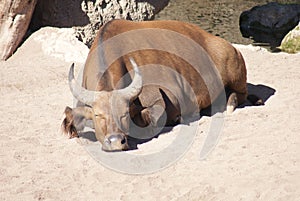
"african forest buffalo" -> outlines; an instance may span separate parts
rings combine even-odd
[[[124,150],[128,149],[128,135],[131,135],[131,127],[146,128],[151,138],[150,130],[162,126],[175,125],[181,122],[184,118],[210,106],[225,89],[231,91],[226,108],[232,111],[238,105],[244,102],[247,97],[246,68],[242,54],[228,42],[221,38],[212,35],[192,24],[176,21],[158,21],[136,22],[121,20],[113,20],[101,27],[91,48],[84,67],[81,86],[74,80],[74,64],[69,70],[69,83],[72,94],[78,101],[77,107],[72,109],[68,106],[65,110],[65,117],[62,124],[63,132],[71,137],[79,136],[77,131],[84,129],[82,125],[83,120],[92,120],[97,140],[101,142],[103,150],[108,151]]]

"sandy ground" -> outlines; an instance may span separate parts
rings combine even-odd
[[[215,148],[205,160],[199,160],[200,151],[209,129],[211,118],[206,116],[199,121],[200,127],[190,148],[182,158],[169,167],[151,174],[139,175],[122,174],[106,168],[93,159],[83,146],[75,139],[70,140],[60,134],[59,130],[63,111],[66,105],[72,106],[73,99],[68,87],[67,75],[71,62],[83,62],[87,49],[75,41],[70,30],[44,29],[28,39],[10,60],[0,63],[0,103],[1,107],[0,136],[0,200],[192,200],[298,200],[300,196],[300,137],[299,133],[300,107],[300,54],[294,55],[283,53],[270,53],[259,47],[237,45],[245,58],[248,70],[248,82],[255,86],[251,89],[260,94],[267,100],[265,106],[257,107],[249,106],[237,109],[232,115],[225,117],[223,131]],[[162,139],[167,139],[167,134],[139,147],[146,152],[150,144],[156,144]]]

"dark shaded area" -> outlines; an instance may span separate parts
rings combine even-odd
[[[82,0],[63,0],[65,1],[57,0],[38,0],[32,18],[29,28],[33,31],[35,31],[42,27],[47,26],[57,27],[61,28],[62,27],[69,28],[75,26],[84,26],[90,23],[89,17],[82,10],[81,6]]]
[[[88,132],[79,132],[78,134],[80,138],[87,139],[92,142],[97,142],[96,135],[95,137],[95,132],[91,131],[86,131]]]
[[[273,48],[280,46],[282,40],[286,34],[296,26],[297,26],[300,20],[300,4],[280,4],[273,2],[262,6],[256,6],[249,10],[243,12],[240,16],[239,24],[242,35],[247,38],[252,38],[255,42],[260,43],[265,43]]]
[[[265,103],[271,96],[275,94],[276,90],[270,87],[264,85],[258,84],[260,85],[254,85],[250,83],[247,83],[248,95],[246,102],[238,106],[237,108],[243,108],[247,106],[261,106],[263,104],[258,104],[256,105],[256,102],[260,103],[260,100],[262,100],[262,103]],[[201,110],[200,115],[201,116],[212,116],[217,112],[224,112],[226,109],[226,105],[219,105],[219,107],[213,114],[212,112],[212,108],[210,107],[206,108]],[[230,94],[230,92],[226,91],[226,93],[227,99]],[[219,99],[215,100],[218,101],[218,100]]]
[[[267,102],[267,101],[271,96],[275,94],[276,90],[272,88],[265,85],[260,84],[256,85],[250,84],[252,83],[247,83],[248,93],[250,95],[254,95],[258,97],[263,100],[264,103]],[[237,108],[242,108],[248,106],[253,106],[253,104],[248,100],[243,104],[241,105]]]
[[[169,132],[174,128],[172,127],[164,127],[158,134],[153,137],[146,139],[142,139],[136,138],[129,136],[128,137],[128,144],[130,148],[130,150],[134,150],[139,148],[137,146],[144,143],[148,142],[155,138],[157,138],[161,135],[165,134]]]

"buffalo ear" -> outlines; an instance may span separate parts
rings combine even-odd
[[[78,134],[76,129],[73,123],[73,118],[72,109],[70,107],[66,107],[64,112],[65,116],[65,117],[61,125],[61,127],[62,133],[69,136],[69,138],[73,138],[78,137]]]

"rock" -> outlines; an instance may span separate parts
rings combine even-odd
[[[299,24],[291,31],[285,36],[281,43],[281,46],[279,48],[283,51],[290,53],[295,53],[300,52],[300,21]]]
[[[31,18],[37,0],[1,0],[0,7],[0,59],[5,60],[13,54],[22,40],[27,31]]]
[[[81,42],[75,37],[74,33],[74,29],[70,28],[61,28],[47,27],[43,27],[37,31],[32,34],[28,39],[28,41],[33,41],[36,43],[38,43],[41,48],[41,50],[45,55],[57,58],[67,62],[84,63],[89,51],[88,47]]]
[[[287,4],[269,3],[262,6],[256,6],[249,10],[243,12],[240,16],[240,30],[243,36],[247,38],[252,37],[255,42],[262,43],[268,43],[272,47],[276,47],[280,45],[281,41],[287,33],[295,27],[298,23],[300,19],[300,4]]]
[[[11,61],[21,58],[28,60],[27,64],[35,63],[37,62],[43,65],[45,63],[57,62],[68,63],[66,70],[72,62],[76,64],[78,70],[83,65],[85,61],[89,51],[88,47],[81,42],[75,37],[74,33],[74,29],[70,28],[43,27],[30,35],[22,44],[18,49],[10,58]]]
[[[146,0],[142,1],[138,0],[84,0],[86,1],[78,0],[38,0],[37,4],[30,27],[31,29],[36,30],[43,26],[68,27],[75,27],[77,38],[85,43],[86,45],[90,46],[97,31],[101,25],[112,19],[119,18],[139,21],[144,20],[149,20],[154,18],[154,15],[168,5],[169,0]]]

